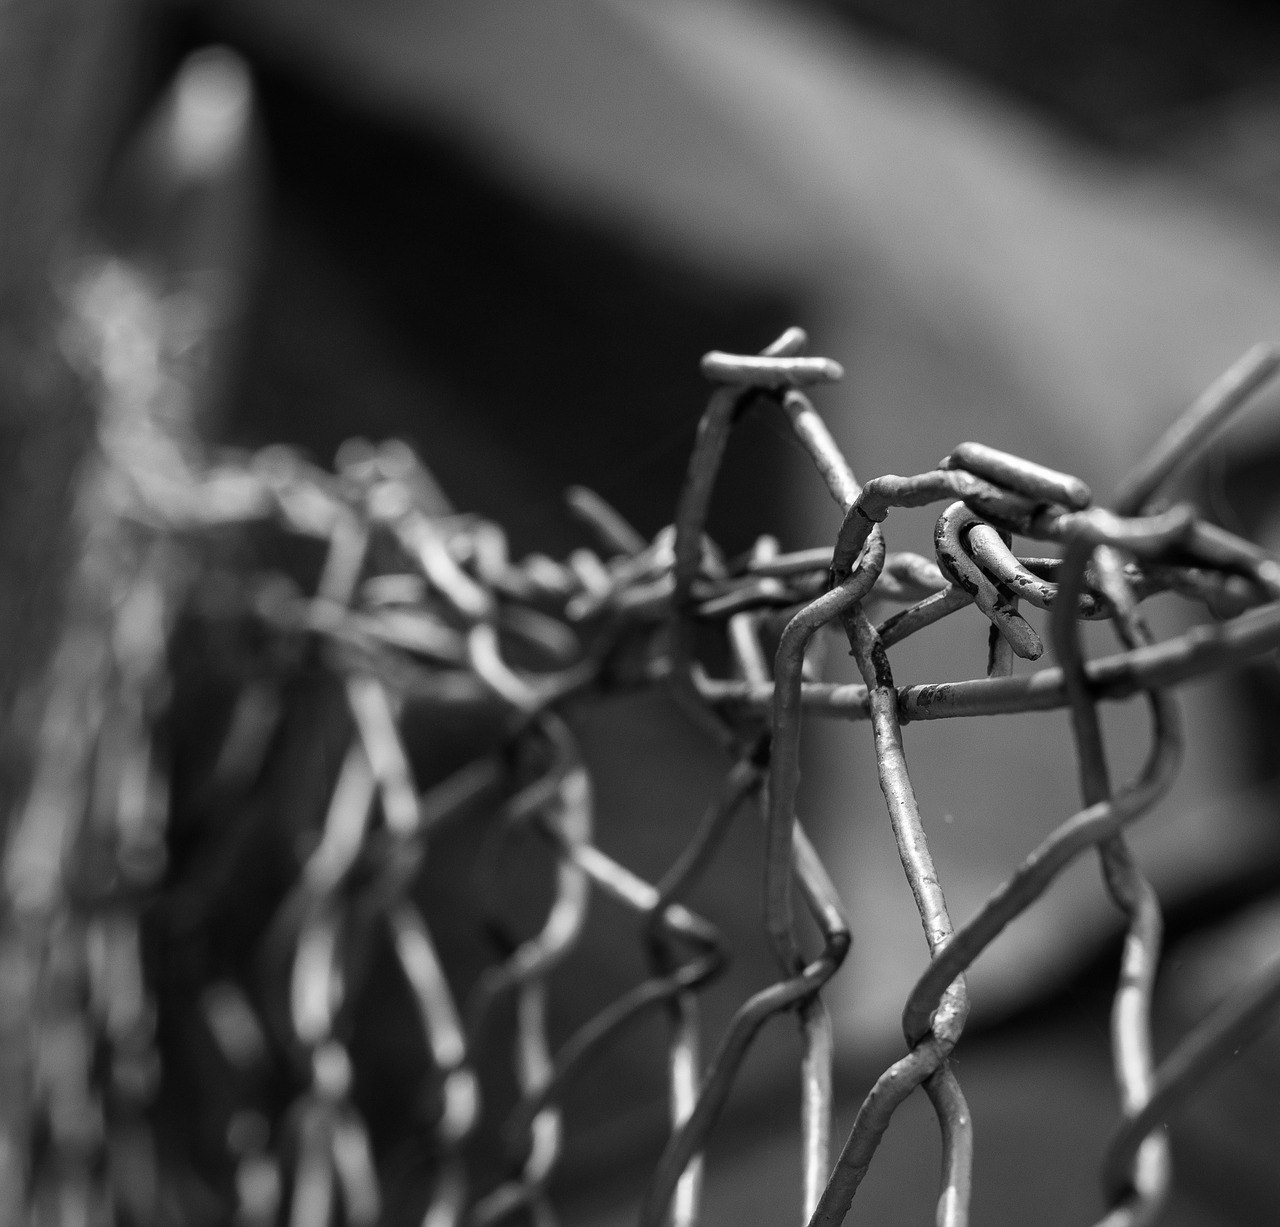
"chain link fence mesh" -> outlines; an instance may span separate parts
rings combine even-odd
[[[1076,858],[1094,853],[1127,927],[1111,1022],[1119,1117],[1102,1172],[1112,1226],[1153,1222],[1171,1184],[1164,1120],[1280,1003],[1280,961],[1221,1005],[1156,1065],[1149,1018],[1161,938],[1161,907],[1124,838],[1170,787],[1181,758],[1176,686],[1280,645],[1280,563],[1160,495],[1166,482],[1280,365],[1273,350],[1254,349],[1206,392],[1100,508],[1082,481],[976,443],[960,444],[930,473],[858,482],[805,391],[841,375],[793,329],[760,355],[708,354],[703,370],[713,385],[673,524],[647,541],[590,491],[572,490],[569,502],[599,543],[562,560],[510,557],[501,527],[454,510],[407,446],[349,443],[329,473],[280,448],[245,457],[210,453],[188,432],[208,303],[159,291],[127,263],[106,260],[83,269],[72,294],[64,343],[98,393],[100,442],[76,489],[80,555],[43,697],[29,796],[10,824],[0,965],[1,1191],[4,1221],[83,1226],[114,1223],[373,1224],[386,1217],[390,1189],[427,1227],[556,1221],[548,1186],[563,1148],[565,1090],[645,1012],[665,1018],[671,1132],[636,1213],[645,1227],[698,1222],[704,1151],[753,1041],[770,1018],[790,1013],[802,1035],[802,1180],[794,1216],[817,1227],[842,1222],[896,1107],[922,1087],[936,1112],[944,1148],[938,1223],[967,1223],[973,1127],[950,1057],[966,1024],[965,970]],[[833,1028],[821,995],[851,946],[841,901],[796,812],[801,731],[817,715],[868,725],[889,816],[932,959],[902,1009],[905,1054],[877,1079],[838,1149],[832,1136]],[[1066,708],[1070,711],[1082,801],[962,924],[950,918],[913,793],[901,731],[905,722]],[[592,775],[562,713],[608,693],[664,686],[725,750],[725,781],[665,876],[649,882],[593,843]],[[727,438],[746,407],[758,405],[784,416],[845,518],[833,545],[784,554],[769,537],[730,559],[703,532]],[[698,997],[726,962],[721,931],[684,902],[741,810],[764,817],[762,922],[777,962],[777,981],[743,1001],[723,1036],[701,1035]],[[349,1037],[376,950],[391,957],[419,1053],[407,1165],[357,1102],[361,1055]],[[547,1020],[554,975],[583,935],[593,895],[631,910],[648,975],[553,1048]],[[476,906],[493,958],[461,1001],[420,902],[421,875],[443,831],[477,826]],[[987,677],[898,687],[888,649],[971,603],[990,621]],[[424,790],[412,765],[424,711],[436,722],[490,721],[497,745]],[[1150,708],[1150,756],[1133,781],[1111,781],[1098,705],[1137,694]],[[895,508],[940,503],[935,559],[888,551],[881,526]],[[229,897],[256,936],[253,977],[230,974],[215,960],[165,954],[216,946]],[[191,700],[211,729],[197,763],[175,761],[181,673],[195,657],[212,681]],[[1164,590],[1201,604],[1211,617],[1179,638],[1154,640],[1138,604]],[[476,1054],[500,1013],[510,1015],[515,1093],[491,1092]],[[511,866],[546,879],[541,922],[522,932],[503,908]],[[810,647],[826,627],[846,636],[863,683],[825,683]],[[301,727],[324,753],[290,757],[289,708],[321,694],[338,715]],[[1046,609],[1056,666],[1014,674],[1013,656],[1036,660],[1045,646],[1019,607]],[[1079,621],[1109,621],[1119,641],[1114,655],[1085,658]],[[284,770],[290,805],[254,804],[254,782]],[[475,1137],[505,1147],[504,1165],[477,1170]],[[903,607],[876,626],[863,610],[872,596]],[[1041,557],[1014,554],[1014,536],[1052,545]],[[198,1085],[177,1074],[184,1060],[206,1071]],[[388,1043],[403,1041],[406,1024],[386,1018]]]

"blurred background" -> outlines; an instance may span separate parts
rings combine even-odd
[[[961,440],[976,439],[1082,476],[1101,497],[1191,398],[1254,341],[1280,339],[1280,15],[1245,0],[1090,0],[1062,3],[841,0],[169,0],[11,0],[0,12],[0,424],[8,442],[0,456],[0,679],[8,722],[6,802],[22,792],[24,700],[50,649],[66,565],[68,492],[93,416],[57,348],[58,278],[87,244],[105,245],[218,304],[213,363],[195,411],[197,430],[212,443],[295,443],[325,466],[349,435],[410,440],[453,501],[506,525],[516,550],[563,555],[582,541],[561,495],[574,482],[594,487],[648,537],[669,522],[705,393],[697,360],[709,348],[754,352],[795,322],[847,373],[818,403],[860,477],[926,470]],[[1096,1167],[1116,1115],[1105,1029],[1120,928],[1090,861],[1079,864],[973,971],[974,1020],[956,1060],[976,1121],[975,1223],[1081,1223],[1101,1213]],[[1275,949],[1280,930],[1275,668],[1271,661],[1188,692],[1189,764],[1174,794],[1135,836],[1141,859],[1170,910],[1158,1036],[1174,1037]],[[853,922],[856,948],[832,992],[841,1056],[841,1125],[900,1042],[896,1013],[927,956],[880,799],[866,729],[825,725],[807,732],[803,818],[832,866]],[[906,744],[952,913],[964,918],[1077,800],[1064,716],[912,726]],[[601,844],[657,874],[715,786],[722,763],[660,696],[603,704],[577,728],[599,780]],[[1271,1224],[1277,1219],[1280,1039],[1274,1032],[1239,1057],[1173,1125],[1177,1183],[1169,1224]],[[661,1046],[637,1044],[569,1104],[571,1136],[558,1194],[575,1222],[621,1222],[663,1135]],[[797,1178],[795,1036],[779,1026],[753,1058],[710,1157],[708,1223],[771,1222],[788,1214]],[[839,517],[779,424],[761,416],[736,436],[711,528],[730,553],[770,531],[789,549],[830,541]],[[1280,546],[1280,396],[1264,395],[1188,480],[1188,490],[1223,525]],[[938,1145],[924,1100],[899,1113],[849,1222],[930,1222],[935,1192],[918,1172]],[[734,928],[738,955],[711,1026],[771,971],[755,918],[758,850],[745,835],[705,901]],[[975,611],[904,647],[894,663],[899,684],[979,675],[986,627]],[[565,1029],[610,974],[616,933],[603,920],[566,995]],[[1147,728],[1127,705],[1110,714],[1118,764],[1137,762]],[[931,515],[892,518],[890,548],[929,550]],[[1155,614],[1166,633],[1187,624],[1172,604]]]

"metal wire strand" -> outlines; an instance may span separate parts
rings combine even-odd
[[[1151,1047],[1150,1012],[1163,926],[1158,900],[1119,831],[1100,845],[1103,875],[1110,896],[1129,919],[1112,1014],[1112,1045],[1123,1110],[1129,1116],[1140,1110],[1152,1094],[1153,1058]],[[1151,636],[1139,620],[1123,574],[1123,562],[1110,545],[1095,546],[1091,538],[1083,536],[1068,548],[1060,577],[1061,605],[1052,618],[1053,640],[1067,686],[1080,773],[1081,794],[1086,805],[1107,803],[1111,790],[1097,709],[1088,691],[1076,618],[1072,617],[1091,554],[1095,554],[1100,577],[1115,606],[1120,637],[1130,649]],[[1126,1202],[1109,1216],[1118,1223],[1144,1224],[1153,1221],[1167,1195],[1171,1175],[1167,1140],[1153,1133],[1134,1156]]]
[[[1106,801],[1085,808],[1055,829],[991,895],[981,909],[962,925],[921,976],[908,997],[903,1016],[904,1032],[913,1040],[930,1033],[933,1015],[949,986],[1017,915],[1029,907],[1079,854],[1118,831],[1150,809],[1167,791],[1175,779],[1183,752],[1181,725],[1176,708],[1166,696],[1158,695],[1152,702],[1153,739],[1151,752],[1137,779]]]
[[[1013,594],[1042,609],[1051,609],[1058,597],[1058,585],[1039,578],[1021,563],[996,528],[975,519],[970,524],[966,540],[967,552],[989,578]],[[1081,592],[1076,613],[1077,618],[1095,618],[1109,611],[1095,593]]]
[[[780,640],[774,666],[775,677],[766,834],[765,891],[765,925],[777,959],[785,974],[792,974],[800,963],[790,897],[790,864],[795,797],[798,790],[802,676],[805,648],[818,630],[858,604],[870,590],[884,563],[883,537],[875,530],[867,541],[860,565],[841,585],[806,606],[788,624]]]
[[[799,828],[794,828],[795,865],[810,910],[825,942],[821,953],[794,975],[753,995],[738,1009],[704,1077],[694,1109],[669,1141],[650,1180],[638,1220],[640,1227],[658,1227],[666,1213],[681,1175],[702,1148],[725,1104],[738,1071],[760,1029],[774,1016],[810,1001],[838,969],[849,949],[850,933],[838,901],[825,873],[815,872],[817,860]]]
[[[1073,510],[1082,510],[1091,504],[1092,494],[1088,486],[1079,479],[980,443],[966,442],[957,446],[938,466],[943,469],[962,469],[1022,495],[1042,502],[1061,505]]]
[[[1206,1081],[1221,1069],[1223,1062],[1256,1037],[1275,1017],[1275,1010],[1280,1001],[1280,962],[1274,962],[1264,972],[1229,996],[1179,1042],[1157,1069],[1150,1095],[1140,1109],[1125,1117],[1108,1146],[1103,1173],[1103,1184],[1109,1195],[1118,1200],[1126,1193],[1134,1160],[1145,1139]]]
[[[927,841],[907,767],[897,715],[897,696],[886,653],[867,617],[857,610],[843,618],[854,656],[869,689],[880,787],[885,797],[902,864],[917,905],[931,957],[936,959],[952,938],[953,929]],[[967,1223],[972,1145],[970,1120],[961,1092],[946,1067],[946,1054],[959,1038],[969,1008],[963,978],[957,975],[944,990],[935,1016],[930,1019],[937,1047],[929,1046],[928,1057],[936,1060],[931,1067],[916,1063],[900,1079],[904,1094],[927,1077],[943,1134],[945,1183],[939,1202],[939,1222],[959,1224]],[[812,1223],[842,1222],[882,1133],[872,1097],[884,1091],[879,1082],[866,1101],[851,1133]],[[915,1046],[922,1037],[907,1033],[908,1042]]]
[[[1181,636],[1106,657],[1093,658],[1084,665],[1090,693],[1100,701],[1122,701],[1151,688],[1168,688],[1184,684],[1210,671],[1230,668],[1280,646],[1280,607],[1272,603],[1226,622],[1198,626]],[[1050,666],[1028,675],[913,685],[899,688],[899,715],[902,722],[996,715],[1063,708],[1069,703],[1063,670]],[[817,714],[859,721],[871,718],[867,688],[858,684],[802,683],[799,699],[802,708]],[[710,704],[741,707],[754,711],[768,711],[774,702],[774,686],[769,683],[715,679],[694,675],[698,691]]]
[[[794,433],[808,452],[819,474],[842,512],[846,511],[858,498],[861,488],[825,423],[807,396],[797,389],[790,389],[783,397],[782,405],[790,421]]]
[[[1135,515],[1141,512],[1158,489],[1202,448],[1215,431],[1280,369],[1280,352],[1270,346],[1256,345],[1248,351],[1207,389],[1169,429],[1142,461],[1122,481],[1112,500],[1113,507],[1120,515]]]
[[[623,555],[635,556],[643,552],[648,542],[619,513],[594,491],[581,486],[573,486],[565,493],[566,501],[573,512],[593,529],[605,547]]]
[[[829,1176],[833,1102],[834,1036],[830,1017],[820,997],[816,996],[798,1007],[804,1054],[801,1065],[802,1209],[804,1219],[811,1216]],[[794,826],[794,853],[809,908],[820,916],[819,925],[828,935],[849,932],[834,886],[830,882],[823,866],[798,824]],[[753,618],[739,615],[729,626],[731,647],[741,673],[749,680],[764,681],[769,674]],[[764,773],[747,759],[734,770],[752,771],[757,787],[764,783]]]
[[[969,529],[982,522],[962,501],[950,505],[939,518],[935,531],[935,544],[940,566],[952,581],[966,591],[1017,655],[1025,659],[1036,660],[1043,653],[1043,646],[1035,630],[1016,612],[1016,599],[1000,591],[968,555],[965,538]]]

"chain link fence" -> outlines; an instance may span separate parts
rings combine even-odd
[[[817,1227],[842,1222],[898,1105],[922,1087],[936,1112],[944,1147],[938,1223],[967,1223],[973,1127],[950,1057],[967,1021],[965,971],[1076,858],[1094,852],[1127,929],[1111,1018],[1119,1119],[1102,1171],[1110,1225],[1152,1223],[1173,1179],[1163,1121],[1280,1003],[1280,961],[1217,1008],[1156,1065],[1149,1016],[1162,934],[1160,904],[1126,843],[1125,830],[1152,810],[1176,776],[1182,748],[1176,686],[1280,646],[1280,563],[1160,494],[1168,480],[1280,365],[1275,351],[1251,350],[1194,404],[1101,508],[1081,480],[975,443],[960,444],[930,473],[858,482],[805,391],[842,374],[792,329],[759,356],[708,354],[702,366],[713,387],[672,525],[648,541],[586,489],[568,495],[597,548],[513,560],[500,526],[454,510],[407,446],[349,443],[330,473],[281,448],[246,457],[208,453],[187,432],[207,313],[198,296],[162,294],[124,262],[88,266],[75,285],[64,344],[98,392],[99,445],[76,490],[80,560],[71,580],[61,641],[44,686],[30,793],[11,823],[0,965],[1,1191],[5,1221],[83,1226],[113,1223],[375,1224],[408,1187],[426,1227],[556,1219],[548,1188],[563,1147],[565,1090],[645,1012],[665,1018],[671,1131],[636,1214],[645,1227],[698,1222],[704,1151],[755,1038],[770,1019],[789,1014],[802,1034],[802,1180],[794,1216]],[[795,810],[804,721],[821,715],[867,725],[892,826],[932,959],[902,1008],[905,1053],[877,1079],[836,1151],[832,1134],[833,1029],[822,996],[851,945],[841,901]],[[905,722],[1068,708],[1082,800],[970,918],[954,924],[927,844],[902,745]],[[665,687],[724,750],[724,783],[667,873],[649,882],[593,843],[592,776],[563,713],[609,693]],[[785,417],[844,516],[834,544],[787,554],[766,537],[744,556],[728,559],[703,532],[726,442],[742,412],[756,404]],[[698,1001],[729,953],[717,925],[684,902],[742,811],[757,808],[765,830],[761,919],[777,963],[777,981],[743,1001],[723,1036],[701,1034]],[[418,1050],[411,1163],[395,1166],[382,1127],[357,1105],[361,1058],[349,1039],[375,948],[391,955]],[[553,974],[574,952],[597,894],[632,911],[648,975],[556,1047],[548,1037]],[[476,922],[495,954],[462,1001],[419,900],[424,866],[445,831],[477,826]],[[888,656],[893,646],[972,603],[990,623],[987,677],[898,687]],[[219,897],[257,915],[253,979],[164,955],[173,933],[216,941]],[[424,727],[481,718],[500,731],[495,746],[424,790],[411,763]],[[1150,755],[1133,781],[1112,782],[1098,706],[1137,694],[1150,708]],[[287,752],[289,705],[319,689],[336,698],[341,718],[305,727],[340,767],[305,772]],[[195,655],[217,684],[198,692],[210,728],[198,763],[174,761],[180,675]],[[882,526],[895,508],[940,503],[935,558],[888,551]],[[1181,637],[1156,641],[1139,611],[1142,598],[1169,590],[1206,608],[1209,619]],[[516,1088],[507,1105],[476,1055],[502,1012],[509,1015]],[[824,627],[846,636],[863,683],[824,682],[812,644]],[[505,877],[545,876],[542,921],[525,933],[507,915]],[[299,826],[297,807],[252,805],[254,781],[283,769],[288,788],[323,817]],[[1109,621],[1119,641],[1114,655],[1085,658],[1079,622]],[[1015,674],[1012,658],[1039,659],[1045,646],[1023,610],[1046,609],[1055,665]],[[476,1163],[474,1141],[485,1128],[506,1150],[500,1165]],[[876,626],[863,610],[871,597],[903,606]],[[177,1079],[178,1054],[206,1071],[199,1086]],[[1014,553],[1013,537],[1050,544],[1043,557]]]

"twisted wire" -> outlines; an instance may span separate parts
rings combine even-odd
[[[1107,1225],[1151,1223],[1173,1179],[1163,1123],[1280,1005],[1280,964],[1229,998],[1156,1065],[1150,1040],[1161,909],[1124,832],[1155,808],[1177,774],[1183,739],[1172,688],[1280,646],[1280,564],[1252,544],[1154,498],[1280,364],[1273,350],[1252,350],[1132,469],[1107,511],[1079,479],[977,443],[960,443],[931,472],[858,481],[809,394],[842,373],[794,328],[758,355],[707,354],[702,369],[714,385],[671,525],[648,540],[595,494],[575,487],[568,502],[598,548],[513,560],[500,527],[450,508],[430,474],[404,445],[346,444],[332,474],[279,447],[248,456],[207,452],[182,433],[167,396],[194,378],[165,332],[163,295],[124,264],[91,269],[77,293],[83,361],[103,405],[99,456],[80,484],[82,542],[72,607],[48,683],[28,798],[11,823],[0,974],[32,1025],[5,1024],[4,1154],[19,1157],[5,1195],[16,1222],[146,1222],[183,1201],[154,1128],[164,1080],[139,917],[161,915],[177,934],[199,933],[238,863],[232,843],[281,818],[260,811],[227,823],[223,851],[184,878],[167,863],[171,824],[165,768],[171,646],[183,618],[221,628],[230,643],[230,715],[210,761],[207,804],[248,796],[287,738],[290,694],[319,677],[336,697],[328,766],[303,783],[324,801],[261,930],[258,980],[195,966],[200,1016],[233,1100],[222,1156],[204,1178],[228,1216],[247,1224],[374,1224],[388,1216],[405,1183],[362,1102],[358,1019],[379,951],[387,954],[415,1018],[414,1211],[428,1227],[555,1221],[553,1181],[572,1129],[566,1093],[648,1013],[665,1017],[669,1133],[638,1211],[643,1227],[698,1223],[706,1148],[755,1039],[771,1020],[790,1013],[799,1033],[801,1183],[793,1217],[818,1227],[843,1221],[898,1105],[922,1087],[940,1124],[943,1164],[936,1221],[967,1224],[975,1127],[951,1061],[969,1010],[965,973],[1078,856],[1096,849],[1109,895],[1128,921],[1111,1022],[1120,1118],[1103,1167]],[[868,722],[881,792],[930,955],[901,1015],[906,1051],[877,1078],[833,1160],[834,1024],[822,995],[854,940],[840,898],[797,810],[803,721],[814,714]],[[910,777],[904,730],[912,721],[1067,708],[1080,770],[1081,806],[1016,865],[975,915],[952,922]],[[591,764],[572,734],[574,711],[615,690],[663,685],[727,753],[725,777],[664,874],[650,882],[596,844]],[[770,537],[732,559],[707,535],[708,516],[730,433],[747,411],[783,416],[844,517],[832,546],[786,552]],[[698,1003],[730,953],[720,927],[686,902],[745,810],[764,824],[758,911],[779,977],[740,1004],[723,1034],[707,1044]],[[645,974],[559,1040],[551,1016],[558,975],[570,974],[598,894],[631,913]],[[477,831],[475,924],[496,952],[465,992],[431,921],[425,871],[457,831]],[[889,650],[973,604],[989,641],[987,677],[898,686]],[[1135,780],[1112,784],[1098,705],[1139,694],[1150,710],[1151,752]],[[489,720],[485,749],[424,787],[419,768],[422,715]],[[236,544],[268,534],[319,552],[309,579],[237,570]],[[531,837],[550,855],[546,905],[529,932],[508,914],[504,874],[539,872],[521,850]],[[887,522],[894,509],[941,503],[933,559],[887,549]],[[1212,620],[1168,641],[1153,638],[1138,603],[1168,590],[1208,608]],[[847,639],[863,683],[821,681],[820,643],[838,627]],[[480,1058],[496,1038],[510,1047],[515,1100],[504,1104]],[[1086,660],[1078,629],[1081,620],[1110,622],[1121,651]],[[1042,655],[1032,610],[1046,610],[1056,665],[1016,674],[1013,661]],[[698,646],[708,627],[722,635],[733,676],[712,677]],[[476,1152],[485,1124],[498,1125],[499,1171]],[[1062,558],[1015,553],[1015,535],[1062,546]],[[817,942],[796,922],[796,896],[813,921]],[[905,606],[873,624],[871,604]]]

